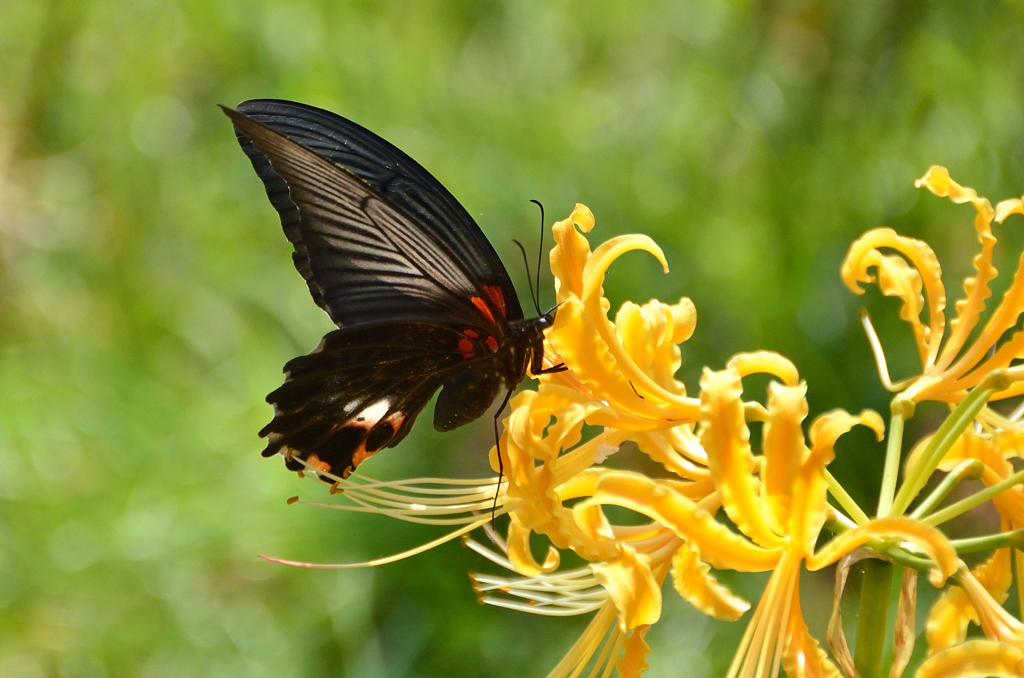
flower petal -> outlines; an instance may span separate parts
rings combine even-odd
[[[807,568],[813,572],[831,564],[854,549],[870,541],[877,539],[894,538],[912,542],[918,545],[936,565],[930,575],[931,583],[938,588],[950,576],[957,571],[959,561],[955,550],[947,538],[941,531],[918,520],[902,517],[891,517],[875,520],[844,533],[838,535],[824,546],[821,550],[807,558]]]
[[[974,259],[974,265],[977,275],[966,279],[963,286],[967,297],[956,302],[957,316],[950,323],[950,335],[936,364],[936,369],[945,370],[960,351],[977,322],[985,306],[985,300],[992,295],[988,284],[999,274],[992,264],[992,255],[996,239],[991,232],[991,223],[995,214],[988,199],[978,196],[973,189],[961,186],[951,179],[947,169],[937,165],[931,167],[924,176],[914,184],[919,187],[924,186],[939,197],[948,197],[956,204],[971,202],[977,211],[974,224],[981,246],[981,251]],[[975,358],[970,361],[971,366],[977,362]]]
[[[868,268],[874,267],[879,270],[880,284],[884,284],[882,292],[889,296],[897,296],[904,301],[900,317],[911,323],[923,365],[926,370],[934,363],[945,326],[944,310],[946,301],[940,266],[934,253],[924,241],[900,236],[890,228],[877,228],[868,231],[852,244],[842,266],[841,275],[847,287],[857,294],[863,294],[864,290],[859,283],[874,282],[876,277],[868,273]],[[929,313],[929,326],[923,326],[919,317],[923,302],[918,287],[912,281],[909,268],[899,265],[893,257],[884,257],[879,251],[880,246],[896,250],[910,261],[922,284],[927,297]]]
[[[591,567],[598,580],[608,591],[619,612],[620,630],[625,631],[655,623],[661,616],[661,595],[660,588],[652,572],[648,558],[623,545],[620,557],[614,561],[602,563],[593,563]]]
[[[516,572],[525,576],[534,576],[553,572],[558,569],[560,562],[560,554],[554,546],[549,546],[547,556],[543,565],[537,563],[531,551],[530,544],[531,530],[524,526],[515,514],[512,514],[507,536],[508,558]]]
[[[717,581],[710,571],[710,567],[700,559],[699,549],[693,543],[685,543],[676,553],[672,561],[672,575],[675,588],[682,598],[687,601],[704,614],[721,620],[736,621],[750,608],[750,603],[735,595]]]
[[[550,256],[550,265],[555,281],[556,300],[560,303],[571,297],[582,298],[583,292],[583,269],[591,253],[589,241],[576,230],[576,225],[585,233],[592,229],[595,222],[593,214],[585,205],[577,204],[569,218],[555,223],[553,229],[555,244]]]
[[[791,361],[777,353],[769,351],[752,352],[736,354],[728,361],[726,368],[736,372],[742,377],[752,374],[769,374],[775,376],[788,386],[795,386],[799,380],[798,371]]]
[[[788,678],[842,678],[841,674],[809,631],[803,619],[798,600],[794,601],[790,618],[782,664]]]
[[[707,453],[712,480],[717,488],[728,516],[744,534],[766,548],[781,547],[785,542],[771,528],[764,514],[757,480],[753,473],[754,460],[749,443],[749,431],[745,422],[744,407],[741,399],[742,387],[739,374],[732,370],[715,372],[705,369],[701,382],[701,443]]]
[[[645,635],[650,626],[639,626],[633,630],[629,636],[623,643],[623,654],[615,666],[619,678],[640,678],[648,666],[646,659],[652,649],[645,643]]]
[[[929,613],[926,625],[926,636],[930,655],[966,641],[969,622],[980,623],[977,614],[969,599],[960,587],[950,587],[935,603]],[[1005,601],[1009,587],[1012,582],[1011,549],[998,549],[989,560],[972,570],[972,574],[994,599],[1001,603]]]
[[[945,650],[929,658],[920,666],[915,674],[915,678],[1019,678],[1024,675],[1024,650],[1013,645],[984,640],[972,640]]]
[[[761,492],[774,532],[785,535],[789,524],[793,484],[808,453],[804,439],[802,424],[808,413],[805,383],[787,387],[773,382],[768,389],[768,403],[769,419],[764,426],[762,436],[762,453],[764,460],[760,475],[762,480]]]
[[[731,569],[739,571],[762,571],[774,568],[782,557],[782,549],[766,549],[751,543],[731,530],[678,491],[674,491],[672,482],[655,480],[631,472],[609,471],[596,476],[591,501],[622,506],[647,516],[673,531],[676,535],[697,545],[703,559],[717,569]]]

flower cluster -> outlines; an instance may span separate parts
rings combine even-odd
[[[1002,301],[978,330],[994,278],[992,224],[1024,210],[1020,199],[991,203],[953,181],[943,167],[933,167],[917,184],[956,203],[972,203],[981,248],[953,320],[945,322],[945,295],[938,260],[928,245],[885,228],[873,229],[853,243],[841,269],[844,282],[857,294],[867,282],[902,301],[901,318],[910,324],[921,361],[921,373],[892,382],[879,341],[866,315],[864,321],[884,385],[895,392],[888,428],[878,412],[827,411],[808,422],[807,388],[791,360],[766,351],[737,354],[720,370],[705,369],[695,396],[677,378],[683,344],[696,330],[696,310],[690,300],[623,304],[612,321],[602,285],[609,266],[626,251],[645,250],[667,267],[663,252],[642,234],[613,238],[592,250],[586,236],[595,225],[591,211],[581,205],[553,227],[556,244],[550,256],[559,310],[546,338],[550,364],[565,363],[567,371],[540,375],[538,387],[515,395],[499,446],[491,451],[492,467],[505,469],[506,480],[380,482],[354,476],[340,483],[349,507],[420,522],[457,525],[457,530],[413,552],[484,526],[497,549],[464,536],[466,544],[508,571],[507,575],[473,574],[481,601],[543,615],[597,614],[550,677],[593,675],[639,676],[646,666],[645,632],[661,617],[664,582],[701,612],[718,619],[738,621],[752,606],[717,580],[713,570],[772,573],[728,671],[728,677],[880,675],[880,667],[863,666],[861,647],[893,634],[891,675],[900,676],[913,651],[917,572],[944,591],[929,613],[926,634],[929,654],[916,676],[1024,676],[1024,625],[1002,607],[1013,584],[1013,563],[1024,564],[1014,547],[1024,539],[1024,476],[1010,464],[1024,438],[1021,411],[1002,415],[988,404],[1024,393],[1024,367],[1013,366],[1024,354],[1024,330],[1012,333],[1024,308],[1024,259]],[[880,624],[870,629],[861,618],[856,660],[848,649],[841,617],[842,588],[851,564],[865,558],[905,571],[894,628],[886,626],[890,588],[884,579]],[[859,424],[888,442],[878,508],[861,508],[828,470],[838,438]],[[828,655],[804,624],[799,595],[800,572],[840,564]],[[953,541],[939,528],[947,521],[990,499],[1003,517],[1001,532]],[[904,456],[903,425],[925,400],[948,403],[950,413],[938,430]],[[602,463],[627,442],[658,474],[612,468]],[[979,479],[986,488],[946,506],[946,497],[965,479]],[[755,373],[774,378],[763,397],[746,392],[743,379]],[[491,528],[491,502],[497,490],[497,514],[508,514],[507,532],[502,538]],[[988,550],[993,555],[972,570],[963,565],[960,554]],[[533,539],[547,540],[547,556],[539,563],[530,547]],[[573,552],[585,566],[562,568],[564,553]],[[750,426],[761,426],[760,449],[751,449]],[[984,639],[966,640],[971,622],[980,626]],[[861,597],[880,595],[867,578]],[[946,475],[929,485],[938,470]]]

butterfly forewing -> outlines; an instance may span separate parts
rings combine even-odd
[[[275,172],[287,183],[290,200],[299,208],[300,220],[299,228],[313,278],[327,311],[340,327],[378,321],[383,317],[411,320],[432,320],[473,324],[485,320],[494,323],[500,310],[483,287],[447,250],[445,245],[423,230],[412,218],[377,194],[353,174],[259,124],[234,114],[235,125],[269,158]],[[473,301],[486,299],[485,308]],[[496,325],[491,332],[501,332]]]
[[[415,224],[416,229],[441,244],[446,254],[445,261],[459,265],[477,285],[476,295],[494,305],[492,310],[507,320],[522,319],[523,315],[513,287],[496,253],[468,213],[442,185],[408,155],[366,129],[335,114],[298,103],[278,100],[251,100],[238,105],[237,111],[333,164],[344,168],[367,184],[373,192]],[[346,278],[336,279],[317,271],[317,253],[310,254],[300,226],[303,218],[295,197],[288,194],[289,183],[281,178],[264,152],[239,129],[239,141],[252,162],[280,216],[287,235],[295,246],[294,263],[308,283],[315,300],[340,324],[352,324],[334,315],[337,311],[324,301],[325,288],[347,285]]]

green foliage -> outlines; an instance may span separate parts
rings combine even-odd
[[[685,2],[295,2],[291,0],[3,0],[0,4],[0,676],[83,678],[110,676],[544,676],[586,621],[542,619],[476,605],[464,572],[487,565],[455,544],[370,572],[301,571],[256,560],[260,553],[319,562],[349,562],[395,552],[438,536],[434,530],[284,503],[290,494],[323,501],[324,489],[285,472],[280,460],[261,460],[256,433],[272,414],[262,398],[280,383],[283,362],[312,348],[328,326],[295,273],[276,217],[217,105],[255,97],[289,98],[329,108],[364,124],[422,161],[474,214],[525,292],[525,279],[511,237],[536,242],[535,197],[558,219],[582,201],[597,215],[594,242],[625,232],[644,231],[663,244],[673,270],[668,277],[640,254],[613,270],[606,287],[613,300],[692,297],[700,315],[695,337],[685,346],[683,376],[693,390],[702,365],[718,368],[737,350],[774,349],[792,357],[810,386],[811,415],[836,407],[888,409],[855,316],[862,305],[871,309],[888,346],[899,336],[909,350],[889,357],[895,378],[914,365],[908,333],[877,292],[855,299],[839,283],[838,266],[849,242],[867,227],[885,224],[934,243],[953,280],[970,267],[972,210],[921,194],[911,183],[933,162],[995,200],[1024,192],[1024,3],[976,3]],[[491,432],[486,421],[445,436],[432,432],[427,415],[404,445],[366,463],[365,472],[380,477],[483,474]],[[709,623],[677,600],[650,634],[652,676],[692,675],[724,664],[741,626]],[[882,451],[865,437],[846,440],[832,471],[849,487],[872,487]],[[1012,221],[997,232],[1007,245],[996,265],[1010,269],[1023,241]]]

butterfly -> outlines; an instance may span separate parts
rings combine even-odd
[[[561,365],[544,369],[544,330],[552,325],[554,310],[525,320],[516,292],[500,259],[472,217],[440,183],[408,155],[370,131],[334,113],[296,102],[262,99],[222,108],[233,123],[238,141],[254,167],[294,249],[292,259],[314,299],[336,325],[311,352],[285,364],[285,383],[266,397],[274,407],[274,418],[259,434],[268,440],[263,456],[282,455],[290,471],[311,470],[327,483],[348,477],[367,457],[404,439],[418,415],[439,388],[433,423],[437,431],[449,431],[482,417],[505,386],[506,396],[495,418],[496,445],[498,416],[525,375],[564,370]]]

